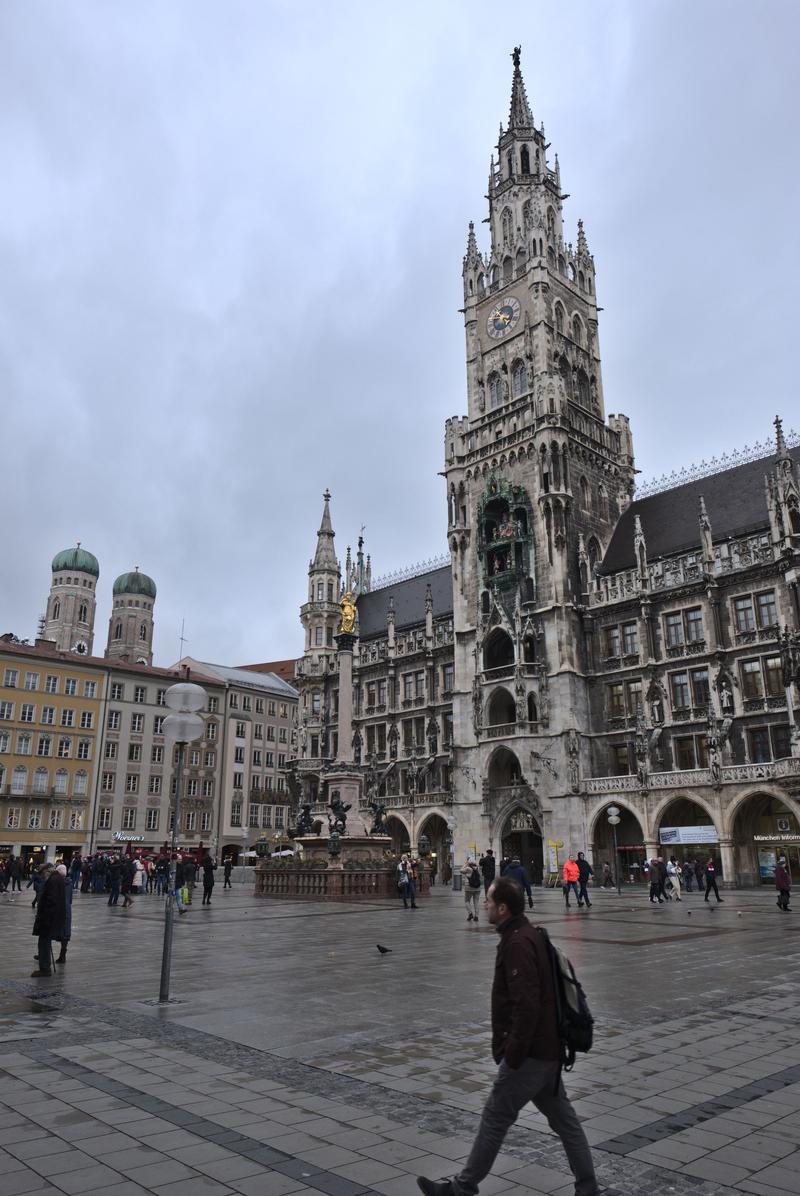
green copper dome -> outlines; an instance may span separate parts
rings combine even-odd
[[[132,572],[123,573],[113,583],[113,595],[128,594],[133,594],[147,597],[155,601],[157,591],[155,582],[148,576],[139,572],[138,567]]]
[[[60,552],[52,559],[52,572],[69,571],[78,571],[91,574],[98,579],[100,573],[99,564],[95,556],[81,548],[79,541],[76,546]]]

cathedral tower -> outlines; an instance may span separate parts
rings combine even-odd
[[[153,612],[157,591],[155,583],[150,577],[140,572],[137,565],[134,571],[122,574],[114,581],[112,613],[109,622],[108,643],[105,654],[106,658],[123,660],[151,666],[154,621]]]
[[[481,775],[484,795],[481,814],[492,827],[521,786],[529,796],[527,811],[541,829],[544,804],[563,792],[568,773],[567,738],[571,757],[583,749],[575,728],[586,724],[587,702],[580,647],[582,611],[592,572],[633,489],[633,449],[626,416],[605,416],[599,347],[595,267],[581,220],[573,244],[565,237],[561,175],[557,155],[551,166],[543,127],[536,127],[522,78],[519,48],[514,50],[510,114],[491,161],[488,190],[489,247],[483,254],[470,223],[463,273],[467,374],[467,417],[447,420],[445,440],[449,540],[453,565],[456,683],[454,710],[457,743],[464,744],[466,775]],[[555,814],[543,822],[559,825]]]
[[[73,651],[80,655],[92,655],[96,604],[96,587],[99,576],[99,565],[95,556],[82,548],[79,541],[75,547],[59,553],[52,560],[52,581],[46,612],[42,620],[42,637],[53,642],[59,651]]]

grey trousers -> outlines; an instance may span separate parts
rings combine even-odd
[[[531,1101],[545,1117],[550,1127],[561,1139],[575,1180],[575,1196],[597,1196],[598,1187],[589,1146],[581,1125],[566,1095],[563,1084],[559,1079],[558,1090],[554,1088],[558,1065],[554,1062],[528,1058],[518,1070],[512,1070],[502,1061],[485,1106],[476,1138],[464,1168],[451,1182],[458,1196],[476,1196],[480,1183],[489,1173],[506,1135],[525,1105]]]

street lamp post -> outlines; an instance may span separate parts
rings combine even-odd
[[[197,712],[207,705],[207,694],[201,687],[189,682],[182,682],[169,687],[165,694],[165,702],[171,712],[164,720],[163,731],[166,739],[178,747],[178,755],[175,778],[171,843],[170,880],[165,906],[165,917],[159,997],[159,1003],[169,1003],[169,995],[175,903],[177,841],[180,813],[180,800],[186,745],[202,737],[204,729],[204,722]]]
[[[615,878],[618,895],[621,896],[621,886],[619,872],[619,861],[617,843],[617,826],[620,822],[620,809],[613,805],[607,808],[608,821],[612,829],[614,850],[615,868]]]

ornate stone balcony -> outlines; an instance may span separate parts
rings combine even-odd
[[[534,722],[523,721],[513,723],[488,725],[481,727],[481,733],[488,738],[505,738],[517,735],[535,733],[538,729],[538,723]]]
[[[721,783],[737,783],[758,780],[768,780],[800,775],[800,759],[792,757],[770,762],[732,765],[721,767]],[[694,787],[712,784],[711,769],[688,769],[665,772],[651,772],[648,777],[648,789],[653,790]],[[591,795],[597,795],[639,791],[641,787],[638,778],[634,775],[586,778],[584,782],[585,791]]]

